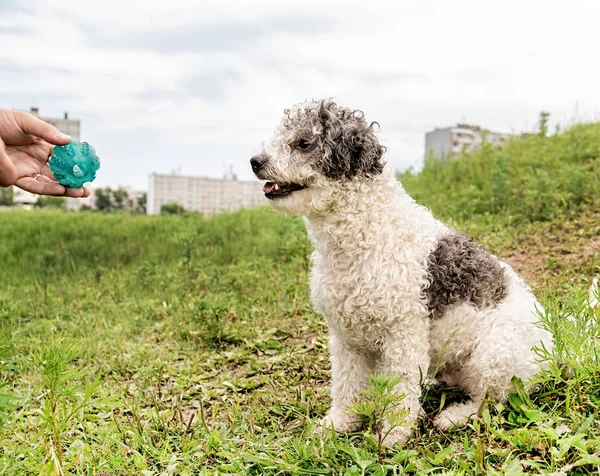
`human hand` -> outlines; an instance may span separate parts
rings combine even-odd
[[[85,186],[81,188],[71,188],[65,187],[56,181],[52,172],[47,165],[48,160],[54,145],[63,145],[69,143],[72,139],[67,135],[63,134],[54,127],[25,112],[0,109],[0,186],[4,187],[14,185],[26,191],[36,194],[42,195],[65,196],[77,198],[90,196],[90,189]]]

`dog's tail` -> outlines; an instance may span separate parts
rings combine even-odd
[[[592,281],[591,285],[589,289],[589,294],[588,301],[589,307],[595,310],[600,308],[600,293],[599,282],[598,277],[594,277]]]

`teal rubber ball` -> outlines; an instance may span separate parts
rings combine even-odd
[[[96,177],[96,173],[100,167],[100,161],[93,147],[86,142],[80,142],[74,139],[68,144],[54,147],[48,163],[50,169],[53,173],[55,178],[58,182],[66,187],[75,188],[80,188],[86,183],[92,182]]]

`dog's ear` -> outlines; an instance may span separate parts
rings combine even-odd
[[[383,164],[382,157],[384,153],[384,149],[379,143],[373,129],[373,124],[368,126],[361,118],[357,123],[349,126],[342,129],[342,139],[340,142],[340,153],[349,157],[348,171],[346,175],[349,178],[359,175],[370,177],[381,174],[383,170]]]
[[[326,101],[321,101],[320,103],[318,115],[319,119],[321,122],[323,126],[329,126],[331,121],[334,117],[334,115],[328,110],[331,106],[331,104],[326,105]]]
[[[359,175],[370,177],[381,174],[383,170],[383,156],[385,149],[379,142],[374,132],[374,124],[368,125],[364,120],[363,114],[359,112],[342,111],[339,116],[331,112],[323,102],[319,110],[319,118],[322,124],[324,133],[324,154],[321,168],[326,176],[336,179],[349,179]]]

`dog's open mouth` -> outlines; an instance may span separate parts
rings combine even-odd
[[[307,188],[306,186],[298,184],[279,184],[272,182],[266,182],[263,188],[263,191],[267,199],[273,199],[286,197],[295,191],[301,190]]]

